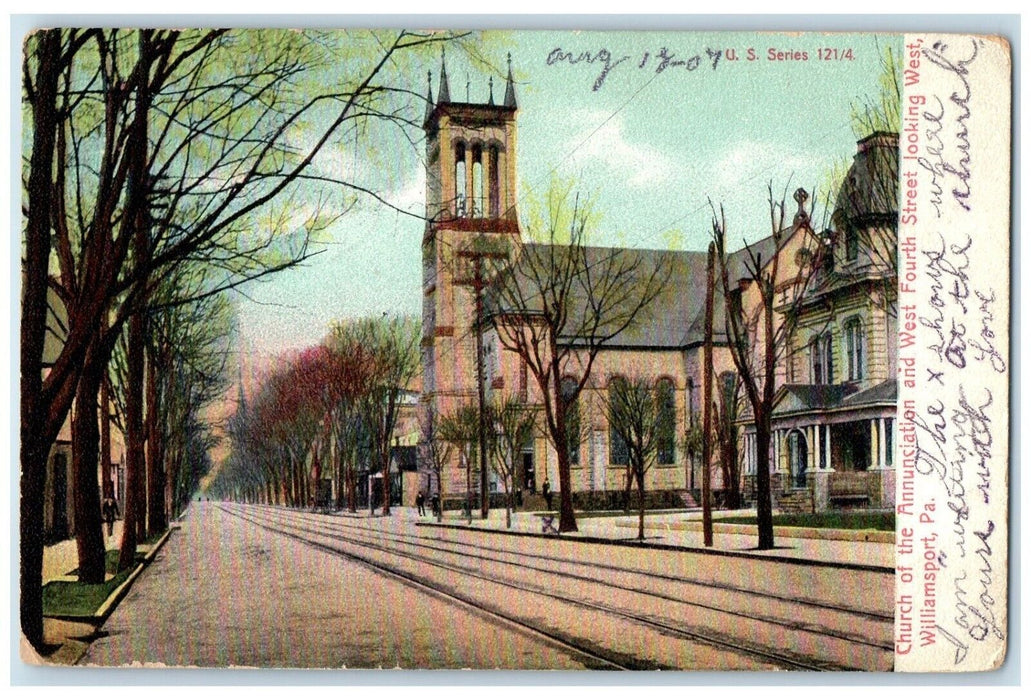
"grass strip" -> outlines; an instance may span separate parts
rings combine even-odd
[[[831,512],[811,514],[779,514],[773,516],[773,526],[790,527],[800,527],[859,530],[895,531],[895,517],[893,512],[860,512],[856,513],[842,512]],[[723,523],[756,525],[756,516],[729,516],[727,517],[718,517],[717,522]]]
[[[142,560],[143,556],[137,555],[134,565],[121,571],[117,571],[119,555],[118,550],[108,550],[105,554],[106,571],[115,575],[103,583],[91,584],[74,581],[51,581],[43,587],[43,616],[58,617],[92,617],[117,587],[123,583]],[[77,575],[79,569],[74,569],[69,575]]]

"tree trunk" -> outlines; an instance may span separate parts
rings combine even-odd
[[[101,509],[101,501],[98,484],[99,445],[100,441],[97,408],[97,401],[105,369],[106,358],[95,340],[91,345],[78,384],[72,423],[72,475],[75,530],[79,569],[79,581],[86,583],[103,583],[105,576],[105,548]]]
[[[381,458],[383,507],[382,514],[385,516],[390,514],[390,502],[391,492],[389,436],[386,436],[384,441],[387,446],[383,451]]]
[[[152,537],[168,528],[164,505],[164,466],[162,462],[158,415],[159,409],[158,400],[157,377],[158,364],[154,352],[151,348],[147,353],[146,415],[147,453],[147,492],[148,496],[147,519],[147,534]]]
[[[114,486],[111,471],[111,462],[110,458],[111,450],[110,425],[110,393],[109,382],[105,368],[102,376],[100,390],[100,461],[102,492],[102,496],[114,498]]]
[[[44,511],[46,468],[51,445],[58,431],[48,429],[45,422],[48,407],[42,397],[42,364],[47,318],[47,280],[51,242],[50,228],[53,216],[52,175],[58,117],[56,105],[61,39],[61,30],[40,30],[35,41],[36,51],[35,93],[32,105],[33,143],[29,166],[20,339],[20,460],[21,464],[19,529],[20,565],[20,610],[21,628],[28,642],[37,650],[43,650],[42,581]],[[31,36],[26,42],[26,61],[32,44]]]
[[[559,532],[574,532],[578,531],[572,502],[570,462],[569,458],[568,439],[566,435],[566,427],[565,404],[561,397],[561,378],[558,365],[553,365],[552,377],[553,381],[553,391],[555,406],[555,431],[552,435],[552,440],[556,447],[558,467],[559,485]],[[557,348],[553,340],[551,344],[552,357],[557,357]]]
[[[119,561],[119,571],[132,566],[138,542],[139,524],[143,522],[145,515],[142,496],[145,489],[145,466],[143,418],[144,357],[143,348],[145,340],[145,323],[142,313],[137,313],[129,320],[126,363],[127,373],[125,407],[126,449],[126,487],[123,530]]]
[[[644,541],[645,498],[645,494],[643,473],[643,469],[637,470],[637,477],[639,501],[639,519],[638,540]]]
[[[760,417],[756,422],[756,434],[757,462],[756,486],[757,494],[756,498],[758,541],[758,549],[770,549],[774,547],[770,477],[770,464],[769,455],[771,436],[767,418]]]

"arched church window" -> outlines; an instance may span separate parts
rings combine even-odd
[[[576,391],[577,383],[573,378],[567,377],[561,382],[561,399],[566,408],[566,425],[567,445],[570,464],[577,466],[580,462],[580,417],[579,402],[577,398],[573,398]]]
[[[669,379],[660,379],[656,386],[656,396],[657,420],[656,451],[657,463],[663,465],[674,464],[675,456],[676,412],[674,385]]]
[[[609,431],[609,442],[610,464],[626,466],[629,465],[629,450],[628,446],[619,432],[614,425],[610,422]],[[621,389],[625,391],[626,380],[621,377],[614,377],[609,384],[609,404],[612,405],[616,402],[618,393]]]

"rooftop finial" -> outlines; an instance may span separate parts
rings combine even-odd
[[[493,88],[493,77],[489,75],[489,96],[488,105],[494,105]]]
[[[809,216],[805,209],[805,205],[809,197],[808,193],[805,189],[800,187],[794,192],[793,199],[798,203],[798,209],[794,217],[793,221],[796,226],[808,222]]]

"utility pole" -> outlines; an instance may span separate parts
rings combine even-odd
[[[455,279],[455,285],[468,286],[472,287],[474,293],[475,307],[474,333],[476,346],[476,375],[478,406],[478,457],[480,472],[480,505],[481,517],[487,519],[489,512],[488,477],[486,448],[487,442],[486,405],[482,333],[483,311],[483,299],[482,292],[487,283],[483,270],[483,259],[502,259],[507,256],[499,252],[475,251],[459,251],[458,257],[472,262],[473,274],[471,278]]]

